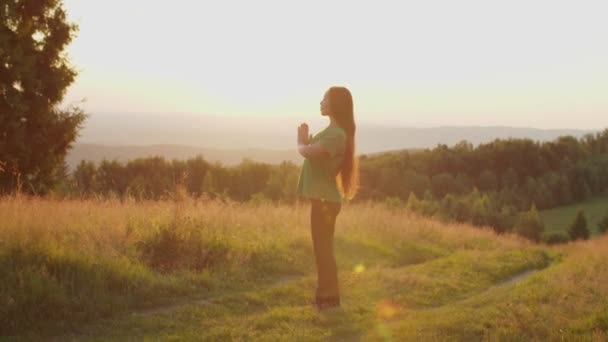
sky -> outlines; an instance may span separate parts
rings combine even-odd
[[[608,126],[608,2],[579,0],[441,1],[337,1],[325,0],[287,1],[258,1],[63,0],[69,19],[79,25],[79,32],[68,49],[68,56],[80,74],[66,95],[64,104],[78,104],[90,113],[185,113],[256,117],[319,117],[319,101],[328,87],[334,85],[347,86],[353,94],[356,121],[368,123],[415,126],[509,126],[522,127],[600,129]]]

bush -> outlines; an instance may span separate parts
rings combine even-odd
[[[583,239],[589,239],[589,231],[587,227],[587,221],[584,214],[584,210],[578,209],[577,215],[575,219],[572,223],[569,228],[568,233],[572,240]]]
[[[455,196],[451,194],[447,194],[443,199],[440,204],[437,214],[439,218],[444,220],[449,221],[453,220],[456,216],[456,206],[457,204]]]
[[[398,197],[394,196],[390,196],[385,198],[383,202],[385,206],[389,209],[396,210],[405,208],[405,203]]]
[[[228,259],[231,249],[227,241],[215,238],[203,237],[200,229],[179,230],[176,224],[162,226],[149,237],[139,242],[137,246],[142,260],[145,264],[157,271],[166,273],[186,269],[196,270],[199,271],[224,262]]]
[[[532,205],[530,211],[520,214],[520,218],[515,227],[514,231],[519,235],[529,239],[536,242],[539,242],[542,233],[544,229],[544,226],[539,216],[535,205]]]
[[[0,277],[2,281],[0,301],[0,335],[28,329],[36,329],[50,322],[63,322],[60,324],[74,324],[118,312],[137,302],[150,302],[150,298],[158,293],[165,292],[179,293],[192,285],[188,283],[180,284],[158,276],[142,265],[124,258],[118,258],[89,254],[49,243],[40,245],[17,245],[0,252]]]
[[[556,244],[565,243],[570,241],[570,239],[568,235],[561,233],[551,233],[544,237],[544,242],[551,245]]]
[[[498,221],[496,226],[495,231],[500,234],[511,230],[516,225],[517,221],[517,210],[514,206],[508,205],[503,205],[499,214],[498,215]]]
[[[248,201],[247,202],[252,205],[255,206],[261,206],[265,205],[272,204],[272,201],[265,194],[261,192],[257,192],[257,193],[252,194]]]
[[[606,214],[598,224],[598,232],[603,233],[604,233],[608,232],[608,214]]]
[[[408,200],[406,204],[406,208],[411,211],[415,212],[419,212],[420,208],[420,202],[414,192],[411,192],[408,198]]]

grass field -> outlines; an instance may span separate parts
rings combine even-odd
[[[596,236],[599,234],[597,225],[602,218],[608,214],[608,195],[596,197],[584,202],[572,205],[555,208],[538,212],[545,226],[545,234],[554,233],[561,233],[567,235],[568,228],[575,219],[578,209],[583,209],[587,220],[587,227],[589,230],[591,236]]]
[[[606,340],[608,330],[608,237],[557,246],[535,245],[511,235],[496,236],[492,231],[461,225],[447,225],[375,204],[345,205],[337,219],[336,249],[343,306],[320,314],[311,305],[316,279],[309,230],[309,206],[305,204],[273,206],[186,200],[171,202],[65,201],[20,198],[0,199],[0,323],[0,335],[7,339],[50,340],[267,340],[407,341],[412,340]]]

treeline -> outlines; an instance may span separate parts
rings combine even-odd
[[[464,222],[491,227],[498,232],[515,231],[534,240],[539,240],[544,230],[536,211],[582,201],[592,196],[605,192],[608,188],[608,129],[600,133],[589,134],[580,139],[569,136],[560,137],[554,141],[541,143],[526,139],[514,139],[498,140],[474,148],[470,143],[464,141],[452,147],[439,144],[436,148],[413,152],[391,153],[363,159],[361,163],[361,177],[364,181],[362,197],[385,201],[394,206],[403,206],[426,216],[434,216],[450,221]],[[565,237],[551,236],[550,240],[559,240]]]
[[[99,165],[89,161],[81,161],[72,174],[63,184],[62,193],[74,196],[87,197],[95,196],[159,200],[173,197],[176,191],[185,191],[189,196],[197,198],[204,194],[210,197],[220,197],[238,201],[248,201],[254,199],[291,203],[295,201],[295,189],[299,174],[299,165],[286,161],[278,165],[274,165],[245,160],[236,166],[228,167],[218,162],[210,163],[201,156],[192,159],[168,161],[161,157],[141,158],[125,162],[103,160]]]
[[[445,145],[440,145],[435,148],[412,152],[391,153],[368,158],[362,156],[361,171],[364,184],[362,196],[377,199],[393,196],[406,201],[413,192],[418,198],[431,197],[441,200],[446,194],[465,195],[476,189],[481,192],[500,196],[503,202],[515,205],[520,210],[528,209],[533,202],[540,210],[579,201],[605,190],[608,186],[608,129],[601,133],[585,135],[581,140],[570,136],[560,137],[554,141],[541,143],[526,139],[497,140],[474,148],[470,143],[464,141],[451,148]]]
[[[394,198],[407,201],[412,193],[416,198],[433,201],[438,205],[444,199],[449,203],[453,198],[476,197],[475,192],[486,195],[484,200],[500,207],[513,206],[516,211],[528,210],[533,203],[540,210],[581,201],[608,189],[608,129],[600,133],[590,134],[580,139],[569,136],[561,137],[554,141],[541,143],[526,139],[497,140],[474,148],[470,143],[464,141],[452,147],[441,145],[431,149],[382,154],[375,156],[360,155],[361,188],[354,201]],[[290,162],[274,165],[245,160],[241,164],[231,167],[209,162],[201,156],[185,161],[168,161],[161,157],[135,159],[125,163],[105,160],[98,165],[82,160],[66,183],[68,192],[84,196],[93,194],[104,195],[113,194],[120,197],[128,195],[148,199],[159,199],[173,191],[177,184],[183,184],[191,196],[197,197],[204,193],[226,195],[237,201],[247,201],[253,196],[264,196],[272,200],[294,201],[299,166]]]
[[[550,142],[538,142],[527,139],[500,139],[474,147],[471,143],[464,141],[450,147],[443,144],[431,149],[382,154],[373,156],[360,155],[360,191],[353,201],[384,201],[395,207],[406,207],[425,216],[434,216],[452,222],[462,222],[491,227],[497,232],[516,231],[534,240],[538,240],[542,234],[542,223],[535,211],[578,202],[608,190],[608,129],[599,133],[587,135],[579,139],[571,136],[564,136]],[[169,161],[159,157],[137,159],[126,162],[104,161],[99,164],[82,161],[75,170],[62,184],[63,193],[73,196],[113,196],[121,198],[130,197],[138,199],[160,199],[172,197],[178,187],[194,198],[203,195],[226,198],[238,201],[268,201],[292,203],[296,200],[296,186],[301,166],[289,162],[273,165],[246,160],[235,166],[225,166],[217,162],[212,164],[200,156],[186,161]]]

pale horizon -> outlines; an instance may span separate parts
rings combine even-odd
[[[422,127],[443,126],[489,126],[585,129],[601,129],[607,126],[608,108],[608,46],[604,41],[608,33],[608,23],[604,18],[608,5],[599,1],[553,1],[494,3],[475,1],[448,3],[436,1],[412,4],[382,1],[366,4],[350,2],[221,2],[175,1],[169,7],[163,2],[142,0],[93,2],[64,0],[68,18],[80,26],[80,31],[68,49],[68,56],[80,74],[68,91],[64,104],[78,104],[82,98],[88,99],[80,105],[89,113],[186,113],[227,117],[262,117],[319,118],[319,102],[326,88],[333,85],[346,85],[354,95],[356,120],[370,124]]]

